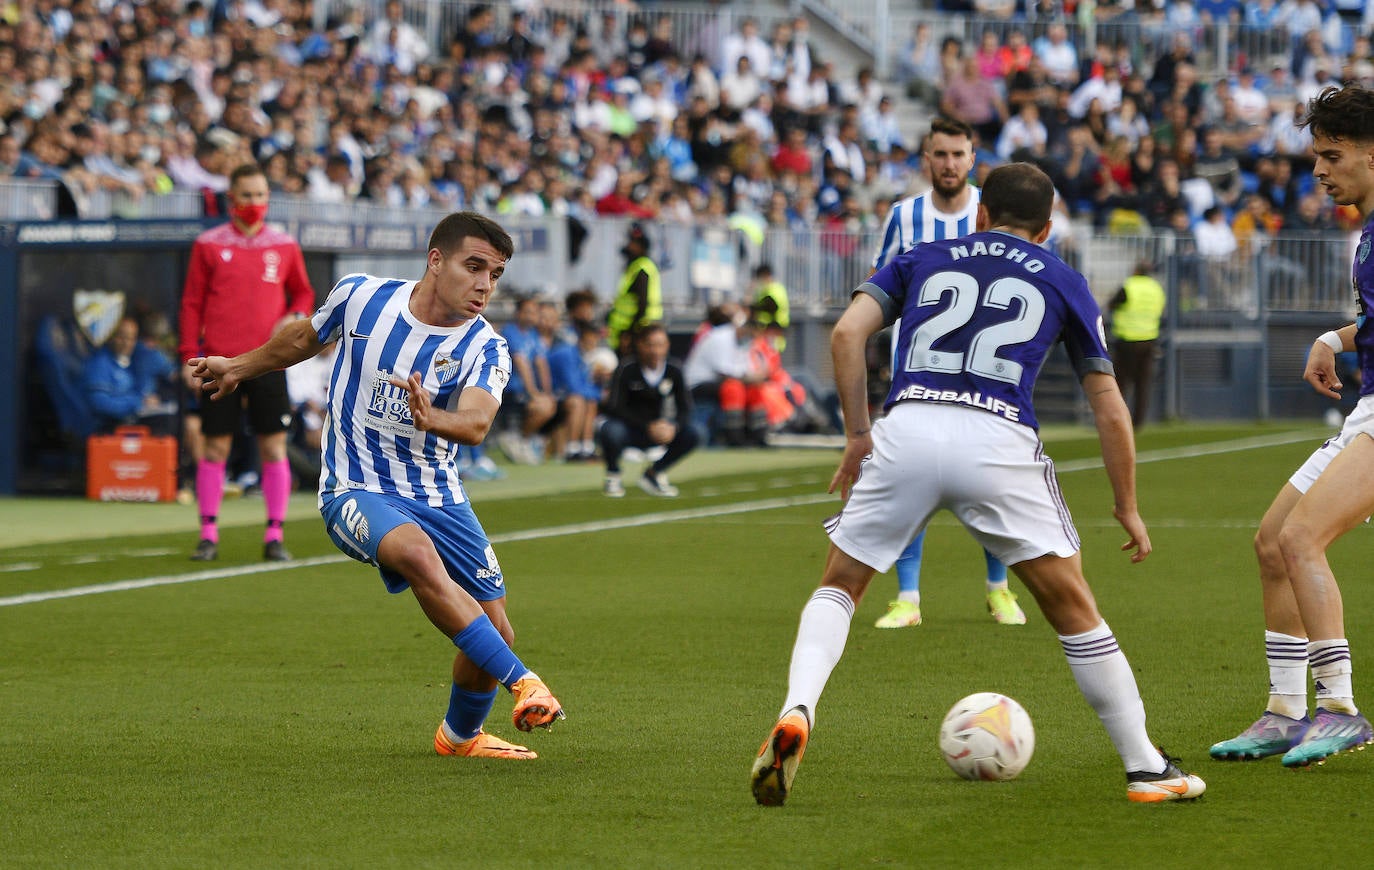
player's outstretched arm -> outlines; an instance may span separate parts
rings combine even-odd
[[[1310,349],[1303,374],[1303,379],[1307,382],[1319,393],[1334,399],[1339,399],[1342,385],[1336,371],[1335,359],[1338,351],[1327,342],[1327,336],[1333,336],[1332,342],[1339,341],[1343,352],[1346,346],[1354,347],[1356,326],[1352,324],[1316,339]]]
[[[241,383],[271,371],[286,368],[318,354],[323,348],[310,321],[303,318],[287,325],[263,345],[232,358],[215,356],[191,358],[188,362],[193,378],[200,382],[200,389],[211,392],[211,399],[218,399],[234,391]]]
[[[1114,376],[1093,371],[1084,377],[1082,385],[1093,412],[1105,468],[1114,494],[1114,516],[1131,537],[1120,549],[1133,552],[1131,562],[1141,562],[1150,554],[1152,547],[1144,521],[1139,514],[1136,499],[1134,435],[1130,415]]]
[[[837,391],[845,427],[846,444],[843,456],[827,491],[833,493],[838,489],[842,498],[847,498],[849,489],[858,478],[861,464],[872,451],[871,423],[867,400],[867,375],[865,350],[868,338],[884,326],[883,309],[873,297],[860,292],[832,330],[831,345]]]

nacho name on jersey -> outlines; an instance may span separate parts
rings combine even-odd
[[[1021,264],[1028,272],[1037,273],[1045,269],[1045,264],[1041,259],[1031,258],[1030,254],[1015,245],[1009,245],[1001,241],[986,242],[979,240],[970,245],[955,245],[947,249],[952,260],[958,260],[970,257],[989,256],[1004,258]]]

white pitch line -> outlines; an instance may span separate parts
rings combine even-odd
[[[668,523],[818,504],[838,500],[834,495],[823,493],[814,495],[759,500],[732,505],[721,505],[661,512],[600,521],[532,529],[492,536],[491,541],[496,544],[601,532]],[[69,588],[28,593],[0,598],[0,608],[76,597],[198,582],[353,561],[340,554],[295,560],[287,563],[265,563]],[[1285,433],[1210,444],[1150,451],[1137,455],[1137,464],[1236,452],[1314,440],[1311,434]],[[1057,472],[1067,473],[1103,467],[1101,458],[1056,463]],[[0,571],[30,570],[31,562],[20,565],[0,566]]]

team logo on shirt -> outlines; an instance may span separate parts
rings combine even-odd
[[[494,386],[500,389],[504,390],[509,381],[510,373],[508,370],[500,368],[491,368],[489,371],[489,379]]]
[[[268,250],[263,253],[264,272],[261,280],[265,283],[279,283],[279,268],[281,259],[279,254],[274,250]]]
[[[1371,250],[1371,238],[1366,236],[1361,239],[1357,253],[1357,258],[1360,263],[1365,262],[1369,255]]]
[[[440,356],[435,358],[434,363],[434,370],[439,383],[445,384],[452,380],[458,373],[461,365],[461,360],[456,359],[446,356]]]

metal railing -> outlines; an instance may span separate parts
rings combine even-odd
[[[681,2],[647,4],[641,8],[615,0],[544,0],[525,9],[533,33],[545,34],[553,17],[566,18],[575,28],[585,26],[595,41],[603,16],[611,16],[621,34],[629,20],[671,21],[671,39],[687,63],[698,52],[718,66],[721,39],[735,30],[741,17],[755,17],[766,40],[774,24],[802,10],[823,23],[869,58],[880,79],[892,79],[898,72],[900,59],[918,22],[928,22],[937,36],[958,35],[972,49],[982,32],[990,29],[1002,34],[1017,28],[1033,39],[1043,34],[1051,22],[1064,23],[1081,57],[1099,42],[1130,46],[1135,67],[1146,72],[1167,49],[1176,32],[1160,21],[1130,13],[1107,21],[1084,23],[1074,17],[990,18],[894,4],[887,0],[798,0],[794,4]],[[1259,67],[1271,63],[1291,63],[1293,51],[1304,35],[1277,28],[1259,29],[1237,22],[1208,22],[1185,31],[1192,41],[1202,79],[1221,77],[1243,62]],[[493,12],[497,33],[505,34],[514,5],[476,0],[404,0],[404,19],[426,36],[433,57],[447,57],[449,44],[475,7],[486,6]],[[368,23],[382,19],[386,0],[321,0],[313,5],[315,26],[321,29],[351,8],[361,8]],[[1338,54],[1347,53],[1361,28],[1341,20],[1324,27],[1328,47]]]

